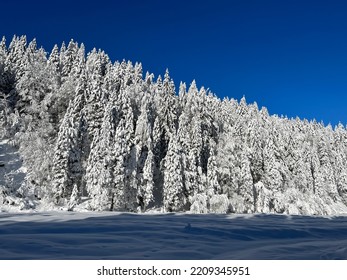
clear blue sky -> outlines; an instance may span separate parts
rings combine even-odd
[[[181,80],[189,83],[195,78],[198,85],[208,87],[219,97],[227,96],[238,99],[245,95],[248,102],[257,102],[259,107],[266,106],[271,114],[285,115],[322,121],[326,124],[347,123],[347,1],[337,0],[316,1],[296,0],[166,0],[76,1],[71,0],[47,1],[26,1],[10,0],[0,4],[1,14],[0,35],[5,35],[9,42],[14,34],[21,35],[26,34],[29,40],[36,37],[39,44],[49,52],[55,43],[67,42],[72,38],[79,42],[84,42],[88,51],[94,47],[105,50],[113,61],[125,59],[142,62],[144,69],[159,75],[168,68],[177,85]]]

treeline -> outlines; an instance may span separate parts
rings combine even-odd
[[[103,51],[94,49],[86,55],[84,45],[71,40],[68,45],[55,46],[48,55],[43,48],[38,48],[35,40],[28,43],[25,36],[16,37],[7,45],[4,37],[0,44],[0,70],[1,124],[5,135],[18,147],[27,171],[26,181],[16,188],[3,186],[2,201],[6,202],[6,196],[18,197],[25,201],[31,199],[71,209],[82,203],[88,210],[135,211],[145,211],[152,208],[161,208],[165,211],[191,211],[195,213],[252,213],[331,214],[344,212],[347,208],[347,129],[341,124],[334,128],[312,121],[270,116],[265,108],[259,109],[256,104],[247,104],[244,98],[239,102],[233,99],[221,100],[203,88],[198,89],[194,81],[188,86],[182,82],[177,90],[167,70],[163,77],[143,72],[141,64],[123,61],[113,63]]]

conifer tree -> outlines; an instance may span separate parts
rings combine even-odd
[[[85,101],[84,97],[86,80],[83,74],[82,77],[76,89],[76,94],[74,100],[70,102],[69,107],[60,126],[54,151],[52,174],[53,178],[53,194],[55,199],[55,203],[62,203],[61,199],[68,198],[71,196],[74,186],[76,186],[80,194],[82,194],[84,189],[83,176],[84,173],[83,168],[83,160],[87,160],[85,158],[86,148],[83,141],[85,132],[82,112],[84,107]]]
[[[183,168],[181,154],[181,149],[179,143],[175,137],[172,137],[170,140],[167,154],[165,158],[165,164],[163,194],[163,199],[164,209],[169,212],[183,210],[185,206],[186,202],[186,197],[184,189],[183,174]]]
[[[5,70],[5,66],[7,55],[6,41],[5,37],[3,37],[0,43],[0,92],[4,92],[6,89],[7,85]]]
[[[71,111],[68,111],[65,116],[62,123],[58,136],[57,142],[54,150],[53,167],[52,174],[53,172],[53,179],[52,194],[48,194],[54,196],[54,203],[59,204],[64,203],[64,199],[70,197],[72,193],[73,187],[73,176],[71,168],[71,164],[79,159],[78,151],[76,148],[77,142],[77,133],[76,128],[71,115]]]
[[[208,160],[207,171],[207,183],[206,194],[210,197],[214,194],[220,194],[222,191],[221,187],[218,180],[218,171],[216,159],[214,150],[212,148],[211,153],[211,154]]]
[[[92,200],[90,204],[93,210],[113,210],[114,206],[114,194],[115,190],[114,179],[115,157],[114,153],[115,137],[115,128],[117,116],[116,112],[112,105],[109,105],[106,110],[102,125],[100,132],[96,134],[91,145],[91,152],[89,156],[87,170],[87,189]]]

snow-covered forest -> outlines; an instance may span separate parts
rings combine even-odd
[[[22,209],[37,208],[41,205],[69,210],[99,210],[142,212],[158,209],[165,212],[188,211],[196,213],[266,213],[309,214],[338,214],[347,212],[347,128],[341,124],[335,127],[314,121],[287,118],[269,114],[266,108],[258,108],[257,104],[247,104],[246,100],[220,99],[204,88],[198,88],[194,81],[188,85],[182,82],[177,89],[167,70],[162,77],[142,72],[142,64],[125,61],[113,63],[104,51],[94,49],[86,55],[84,45],[71,40],[67,45],[55,46],[49,54],[34,41],[28,42],[25,36],[15,37],[7,44],[4,37],[0,43],[0,104],[1,138],[3,142],[18,150],[26,177],[18,184],[4,171],[0,180],[0,207],[8,205]],[[1,169],[5,168],[8,163],[4,143],[0,148]]]

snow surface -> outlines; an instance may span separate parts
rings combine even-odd
[[[342,216],[338,217],[270,215],[204,215],[182,214],[136,214],[104,212],[59,212],[29,213],[0,213],[0,259],[347,259],[347,217]]]

